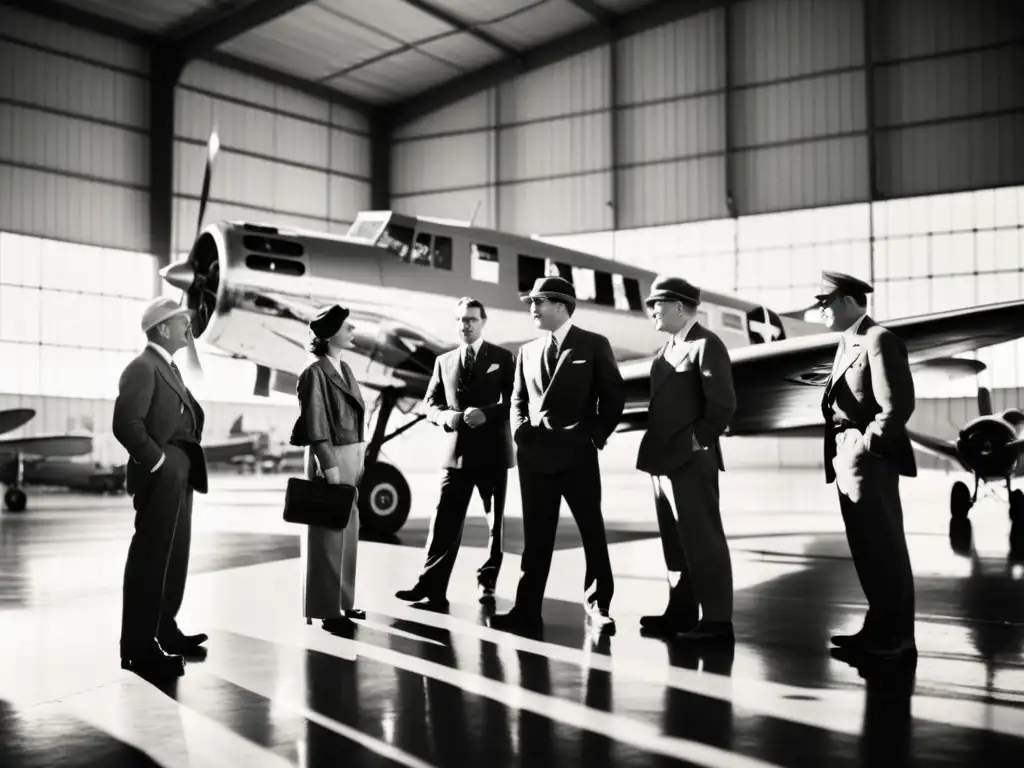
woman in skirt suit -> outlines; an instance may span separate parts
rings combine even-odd
[[[303,370],[298,379],[297,390],[300,412],[291,436],[292,445],[305,446],[306,479],[357,486],[362,475],[365,451],[365,407],[358,384],[349,366],[343,359],[344,350],[351,349],[353,327],[348,321],[349,311],[337,305],[323,308],[309,324],[312,337],[309,350],[317,358]],[[351,619],[364,618],[366,613],[354,607],[359,521],[356,496],[345,530],[337,530],[309,525],[302,542],[302,557],[305,567],[303,585],[304,614],[308,623],[320,618],[324,629],[330,632],[343,631],[352,626]]]

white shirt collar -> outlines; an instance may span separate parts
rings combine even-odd
[[[548,345],[549,343],[552,336],[556,341],[556,348],[560,350],[568,333],[572,326],[572,320],[567,320],[557,331],[549,332]]]
[[[173,360],[171,354],[165,349],[159,345],[153,342],[148,342],[146,346],[154,350],[170,365],[172,364]]]
[[[687,336],[697,322],[696,316],[693,316],[679,332],[674,335],[673,341],[678,344],[685,342]]]
[[[867,315],[865,311],[849,328],[848,328],[843,332],[850,336],[855,336],[863,322]]]

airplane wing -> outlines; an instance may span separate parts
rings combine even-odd
[[[0,410],[0,434],[14,431],[30,421],[36,414],[35,410],[31,409],[10,409],[6,410]]]
[[[779,431],[821,423],[822,388],[830,372],[839,337],[838,333],[829,332],[731,349],[731,359],[737,407],[728,435],[768,435]],[[1010,341],[1024,336],[1024,300],[1015,301],[886,321],[885,327],[897,334],[905,344],[912,365]],[[627,407],[620,428],[642,428],[649,390],[650,360],[629,362],[620,366],[627,388]]]
[[[93,451],[93,439],[91,435],[52,435],[14,439],[0,440],[0,455],[8,455],[21,454],[25,457],[41,457],[46,458],[79,456],[88,454]]]

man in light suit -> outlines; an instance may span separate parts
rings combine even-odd
[[[851,555],[869,607],[862,629],[854,635],[835,635],[831,641],[841,649],[888,659],[916,652],[914,637],[914,583],[905,536],[898,476],[916,476],[916,463],[906,426],[915,406],[915,391],[906,349],[897,336],[876,323],[866,313],[866,296],[874,290],[868,283],[843,273],[827,271],[823,272],[821,293],[815,296],[826,326],[841,333],[832,371],[826,384],[821,406],[825,423],[824,456],[826,483],[836,483]]]
[[[126,486],[136,511],[135,530],[128,550],[123,589],[123,604],[120,649],[123,668],[154,676],[177,676],[184,672],[184,656],[200,653],[206,634],[183,635],[175,620],[183,599],[189,559],[193,491],[207,493],[207,469],[201,443],[205,414],[188,389],[171,355],[190,341],[190,312],[168,297],[152,301],[143,314],[141,326],[149,341],[145,349],[122,372],[112,420],[113,435],[129,454]]]
[[[510,403],[514,374],[514,357],[508,350],[485,341],[482,337],[487,318],[483,304],[474,298],[462,298],[457,305],[457,319],[462,345],[437,357],[425,397],[429,421],[441,428],[447,436],[441,454],[443,472],[440,497],[427,544],[426,562],[415,587],[395,593],[400,600],[427,601],[426,605],[443,608],[447,606],[446,591],[461,542],[468,507],[474,487],[480,492],[489,526],[488,558],[477,572],[480,603],[493,604],[495,587],[503,557],[502,538],[508,469],[515,466],[509,422]]]
[[[700,290],[681,278],[658,277],[647,300],[657,328],[671,337],[652,363],[648,423],[638,451],[637,468],[652,475],[656,493],[659,528],[668,572],[670,589],[668,604],[663,614],[641,617],[643,633],[701,642],[732,642],[733,581],[730,554],[721,519],[718,475],[724,468],[719,440],[737,409],[728,349],[717,335],[697,322],[696,312],[700,302]]]
[[[535,324],[547,333],[521,347],[516,362],[511,419],[517,454],[523,509],[524,549],[515,606],[507,613],[492,616],[491,627],[506,629],[537,629],[541,623],[541,608],[552,559],[561,500],[564,496],[580,531],[587,565],[584,581],[585,609],[595,629],[614,630],[609,608],[614,586],[601,507],[601,481],[598,454],[619,422],[625,403],[624,384],[607,337],[576,327],[571,321],[577,303],[573,284],[560,277],[539,278],[528,296]]]

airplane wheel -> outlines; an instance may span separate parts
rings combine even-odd
[[[1024,524],[1024,492],[1018,489],[1011,492],[1010,497],[1010,520],[1014,525]]]
[[[378,462],[366,467],[359,487],[359,500],[360,524],[371,533],[384,536],[396,534],[407,520],[411,509],[411,490],[401,471],[389,464]]]
[[[950,506],[951,514],[954,519],[966,519],[972,506],[971,494],[969,489],[966,484],[961,481],[957,481],[952,487],[950,497]]]
[[[25,510],[27,502],[27,496],[23,491],[17,488],[9,488],[4,495],[4,505],[7,510],[11,512],[18,513]]]
[[[949,541],[952,551],[956,554],[962,556],[969,556],[971,552],[972,538],[972,528],[971,521],[966,518],[958,518],[954,517],[950,519],[949,528]]]

